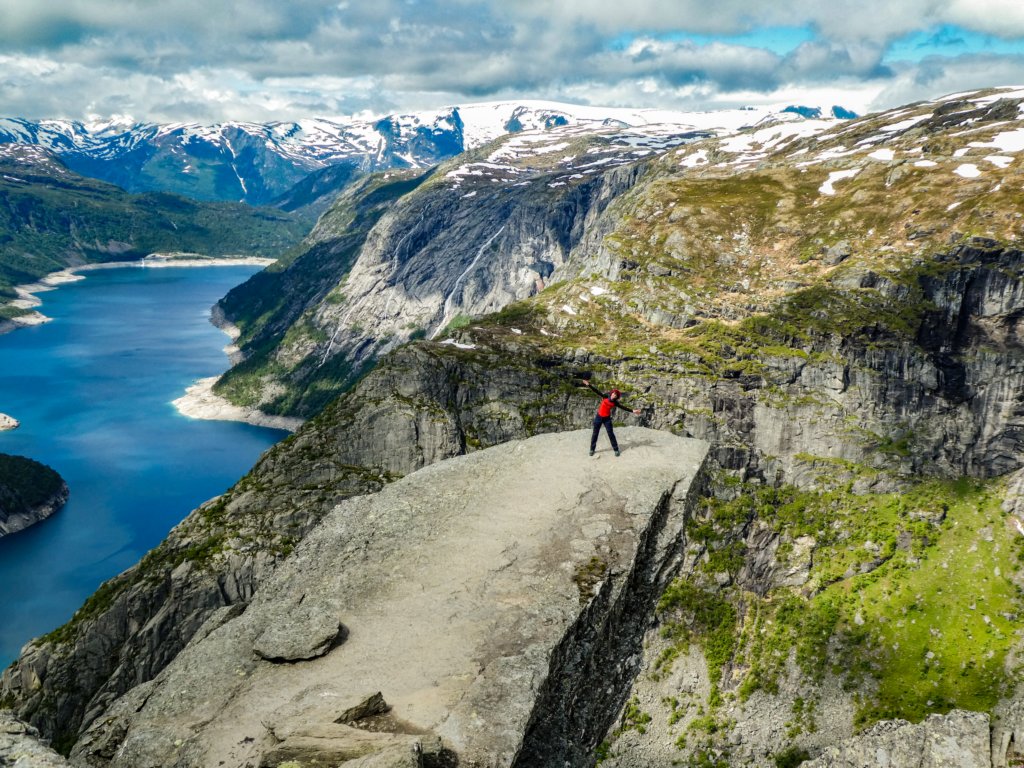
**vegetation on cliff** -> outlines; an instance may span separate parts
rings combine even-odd
[[[229,203],[201,203],[165,193],[130,194],[117,187],[72,173],[51,155],[36,146],[4,145],[0,151],[0,304],[15,297],[14,286],[34,281],[50,272],[87,262],[135,260],[155,252],[185,251],[213,256],[232,255],[278,256],[299,241],[307,224],[292,215],[276,210]],[[0,307],[8,315],[18,312],[11,307]]]

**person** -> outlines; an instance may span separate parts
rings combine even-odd
[[[591,390],[602,398],[593,422],[593,430],[591,439],[589,455],[594,456],[602,424],[605,427],[615,456],[620,456],[620,451],[613,428],[613,421],[612,414],[615,408],[631,412],[635,415],[641,415],[641,409],[630,409],[620,402],[622,392],[614,388],[608,393],[604,393],[594,387],[588,379],[582,379],[583,383]]]

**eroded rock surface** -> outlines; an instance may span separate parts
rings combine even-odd
[[[816,759],[803,763],[804,768],[987,768],[992,765],[989,744],[989,716],[983,713],[955,710],[945,715],[931,715],[923,723],[913,724],[900,720],[880,722],[865,732],[836,746],[828,748]]]
[[[0,765],[9,768],[64,768],[69,764],[61,755],[39,740],[38,730],[14,717],[13,713],[6,710],[0,710]]]
[[[73,753],[79,764],[120,766],[276,765],[304,754],[332,764],[434,753],[455,755],[462,766],[584,765],[618,710],[634,673],[640,639],[659,593],[678,569],[685,519],[700,482],[707,444],[641,428],[621,430],[622,457],[604,451],[588,458],[585,431],[545,435],[492,448],[428,467],[371,495],[345,500],[327,516],[276,571],[243,614],[200,633],[154,681],[130,692],[91,727]],[[348,637],[318,658],[290,664],[270,663],[252,650],[282,632],[282,617],[299,615],[308,612],[293,634],[317,642],[305,624],[323,629],[338,620],[348,631]],[[380,691],[389,708],[370,734],[345,722],[369,691]]]

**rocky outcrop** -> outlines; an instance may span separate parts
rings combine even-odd
[[[560,433],[514,442],[429,466],[373,494],[345,501],[323,519],[272,576],[241,615],[203,630],[161,674],[96,720],[73,750],[75,761],[92,765],[269,765],[313,753],[330,763],[425,750],[438,741],[463,766],[588,766],[595,746],[620,706],[635,670],[632,660],[658,595],[679,567],[686,519],[699,491],[707,446],[658,432],[633,428],[622,431],[623,456],[586,456],[587,432]],[[370,727],[365,713],[383,708],[364,692],[380,690],[389,710]]]
[[[288,268],[262,274],[237,305],[251,356],[233,371],[239,390],[262,387],[268,359],[299,372],[299,400],[285,387],[263,391],[277,407],[316,409],[356,373],[345,366],[400,340],[379,338],[335,356],[336,345],[365,332],[336,323],[352,298],[340,282],[373,234],[397,259],[378,258],[381,282],[360,298],[370,320],[418,311],[391,278],[421,250],[446,241],[452,248],[404,279],[448,291],[422,304],[426,309],[484,297],[490,288],[472,281],[521,242],[505,234],[526,234],[531,253],[564,253],[564,243],[575,243],[561,275],[572,277],[499,315],[450,330],[456,344],[418,343],[385,354],[349,394],[335,401],[268,456],[230,493],[198,510],[140,565],[103,589],[70,626],[32,645],[3,679],[3,694],[45,732],[75,738],[81,727],[142,706],[152,680],[191,639],[211,636],[257,596],[282,560],[339,500],[377,488],[434,461],[531,434],[569,429],[585,423],[595,403],[573,388],[574,375],[627,385],[646,426],[708,440],[716,463],[764,489],[789,484],[808,490],[847,482],[842,493],[892,489],[920,477],[991,477],[1020,466],[1022,265],[1012,216],[996,215],[981,190],[957,186],[956,194],[982,202],[960,221],[973,233],[975,218],[1008,235],[1001,241],[959,235],[948,184],[927,181],[907,163],[900,176],[864,157],[798,171],[787,158],[743,167],[721,147],[705,147],[708,166],[690,166],[680,151],[648,162],[646,173],[627,165],[615,171],[629,193],[604,201],[595,176],[561,186],[536,185],[521,201],[509,190],[487,197],[464,180],[463,199],[442,188],[429,205],[424,195],[439,178],[394,177],[369,209],[349,208],[339,219],[322,219],[324,239]],[[711,596],[738,589],[742,607],[782,589],[809,600],[823,584],[808,577],[822,562],[822,536],[788,535],[753,515],[715,531],[743,563],[704,574]],[[792,700],[806,690],[807,679],[793,668],[785,702],[754,692],[744,724],[753,741],[734,750],[767,762],[787,742]],[[345,650],[357,630],[317,607],[317,636],[288,649],[323,660]],[[835,681],[815,689],[816,702],[836,726],[811,746],[836,743],[852,733],[855,706]],[[833,164],[857,160],[857,205],[840,206],[841,196],[814,197]],[[912,520],[929,528],[916,540],[903,530],[892,548],[907,554],[942,531],[943,506],[937,503]],[[673,681],[706,703],[713,686],[694,644],[686,679]],[[850,577],[882,567],[892,552],[864,540],[865,561],[849,568]],[[831,149],[846,137],[786,146],[785,157]],[[503,200],[525,205],[533,220],[491,206]],[[537,191],[550,196],[551,209],[526,204]],[[474,199],[497,226],[472,219]],[[634,726],[620,740],[648,748]],[[865,137],[887,123],[880,117],[859,128]],[[119,745],[118,727],[110,727],[99,741]],[[338,729],[302,737],[347,740]],[[684,568],[712,555],[700,545]],[[641,707],[662,698],[637,688]],[[465,233],[464,243],[447,240],[446,227]],[[918,151],[919,140],[909,136],[899,151]],[[376,291],[391,292],[393,301],[375,305]],[[283,664],[274,649],[259,664]],[[723,686],[744,672],[726,667]],[[355,273],[369,287],[372,270]],[[433,265],[454,271],[431,276]]]
[[[0,413],[0,431],[13,430],[20,426],[20,422],[16,419],[6,414]]]
[[[212,616],[244,607],[287,552],[340,500],[380,489],[385,483],[434,462],[479,448],[546,431],[571,429],[586,423],[595,404],[557,370],[504,368],[507,357],[485,355],[471,359],[449,345],[412,345],[387,358],[348,395],[338,399],[291,437],[271,449],[230,492],[195,511],[135,567],[103,586],[66,626],[28,646],[21,658],[0,679],[0,697],[13,696],[19,713],[53,738],[74,741],[81,726],[88,724],[124,692],[153,678]]]
[[[40,740],[39,732],[31,726],[18,720],[8,711],[0,709],[0,766],[12,768],[66,768],[69,764],[64,758]]]
[[[927,296],[937,312],[955,312],[955,319],[921,326],[934,352],[907,341],[896,345],[828,337],[805,358],[771,356],[756,377],[693,375],[688,358],[659,357],[618,360],[581,349],[551,348],[546,342],[502,328],[469,332],[467,350],[436,344],[410,345],[388,356],[347,396],[336,401],[286,443],[273,450],[230,495],[187,520],[153,556],[113,584],[114,596],[75,624],[74,643],[34,645],[3,679],[4,690],[15,691],[21,714],[50,733],[92,721],[115,697],[158,673],[218,607],[247,603],[286,550],[340,497],[378,488],[386,478],[405,474],[434,461],[539,432],[569,429],[587,423],[594,403],[577,389],[572,374],[590,370],[630,384],[647,408],[639,423],[709,441],[718,464],[749,476],[812,486],[823,471],[833,477],[846,461],[906,473],[990,475],[1007,467],[1006,446],[1019,427],[1013,388],[1021,376],[1020,357],[1012,337],[1000,345],[985,329],[1004,327],[1014,316],[1018,281],[1003,279],[1017,268],[1020,252],[976,247],[947,258],[944,280],[929,279]],[[998,286],[1007,301],[962,301],[949,285],[992,286],[972,295],[991,296]],[[772,578],[797,583],[806,564],[792,562]],[[854,290],[900,297],[897,284],[866,280],[875,287]],[[882,452],[881,443],[907,434],[905,445]],[[959,335],[935,335],[938,328],[961,328]],[[951,387],[954,381],[971,382],[968,389]],[[939,360],[952,375],[938,375]],[[885,484],[884,472],[869,482]]]
[[[63,479],[50,467],[25,457],[0,454],[0,536],[13,534],[47,518],[59,510],[67,501],[69,490]]]
[[[926,768],[990,768],[993,764],[989,746],[989,717],[982,713],[955,710],[946,715],[931,715],[921,724],[912,724],[901,720],[880,722],[863,733],[836,746],[827,748],[815,759],[802,763],[803,768],[895,768],[899,766]]]

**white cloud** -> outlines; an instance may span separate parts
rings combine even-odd
[[[1024,37],[1024,5],[1018,0],[952,0],[942,15],[946,22],[1005,38]]]
[[[161,1],[59,0],[31,3],[20,0],[0,0],[0,101],[6,114],[32,117],[130,113],[144,119],[274,119],[439,106],[446,103],[502,98],[551,98],[595,103],[689,109],[785,102],[840,104],[860,111],[965,88],[1024,81],[1024,57],[1011,55],[932,58],[913,64],[886,65],[886,47],[895,37],[952,23],[1006,37],[1024,35],[1024,5],[1015,0],[836,0],[792,0],[786,3],[721,0],[710,6],[705,0],[515,0],[315,0]],[[813,29],[816,37],[781,53],[756,45],[757,36],[699,44],[682,33],[739,34],[767,26]]]

